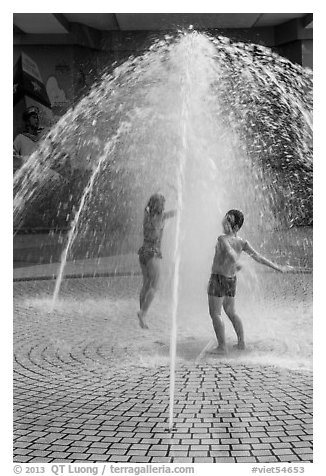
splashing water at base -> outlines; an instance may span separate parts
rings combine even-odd
[[[144,333],[137,324],[135,313],[137,306],[137,292],[140,286],[140,277],[127,277],[79,279],[64,280],[61,297],[52,313],[51,291],[54,285],[47,281],[42,282],[14,283],[23,299],[17,298],[17,306],[22,310],[14,328],[24,327],[21,337],[41,335],[44,342],[54,342],[60,352],[61,347],[73,349],[83,341],[102,348],[106,358],[105,364],[108,368],[131,367],[157,368],[169,365],[170,358],[171,320],[170,315],[171,297],[161,292],[157,296],[148,319],[151,331]],[[247,363],[264,366],[268,365],[303,371],[312,371],[312,275],[289,275],[285,283],[283,275],[257,270],[258,287],[249,286],[246,270],[238,274],[237,311],[243,323],[247,348],[245,352],[235,352],[232,348],[236,341],[236,336],[228,319],[224,316],[229,353],[225,358],[207,352],[198,359],[205,346],[210,342],[210,347],[217,345],[208,310],[206,291],[204,284],[197,292],[195,296],[178,302],[177,319],[177,341],[176,365],[206,362],[215,365],[222,361],[231,364]]]
[[[232,363],[249,363],[259,365],[268,365],[281,367],[289,369],[312,371],[312,280],[311,275],[290,275],[284,283],[284,276],[267,271],[257,269],[258,282],[256,288],[246,281],[246,275],[239,273],[236,300],[236,309],[243,323],[246,345],[246,350],[241,352],[233,348],[237,341],[236,335],[230,322],[224,312],[222,316],[226,327],[226,336],[228,352],[224,358],[213,353],[218,344],[212,328],[205,332],[205,326],[210,324],[207,306],[203,296],[201,306],[197,306],[196,310],[192,309],[190,313],[185,309],[180,319],[181,329],[179,333],[179,341],[184,340],[178,353],[188,355],[184,347],[191,335],[202,343],[196,347],[193,357],[198,361],[214,361],[218,359]],[[192,329],[191,334],[184,330],[182,340],[182,323],[187,319]],[[198,324],[198,316],[202,317],[202,328]]]
[[[53,308],[59,293],[66,262],[77,257],[86,258],[137,251],[141,243],[141,227],[144,204],[152,193],[160,191],[167,197],[167,208],[178,208],[179,218],[166,224],[163,247],[162,295],[166,297],[163,313],[172,315],[170,428],[173,424],[173,398],[177,319],[181,341],[188,332],[190,337],[203,336],[202,347],[193,358],[198,356],[207,343],[208,334],[200,332],[207,312],[206,287],[221,219],[229,208],[240,208],[245,214],[245,223],[241,232],[256,248],[269,251],[280,264],[300,264],[312,249],[310,236],[302,243],[288,238],[288,225],[307,223],[311,209],[312,162],[311,155],[311,72],[294,65],[262,47],[231,42],[223,37],[213,38],[193,31],[157,41],[143,56],[130,59],[109,74],[105,74],[87,97],[61,119],[41,146],[15,178],[16,190],[14,216],[20,222],[27,205],[37,200],[43,187],[48,185],[47,172],[58,155],[63,151],[76,156],[76,136],[78,140],[78,161],[84,165],[89,177],[87,186],[76,194],[79,198],[64,252],[53,300]],[[300,315],[295,303],[302,304],[300,286],[292,291],[290,277],[281,275],[277,288],[279,293],[268,297],[268,307],[259,275],[248,264],[239,278],[239,307],[250,320],[243,318],[248,337],[262,363],[268,353],[267,341],[271,343],[271,361],[276,358],[279,335],[288,333],[289,316],[293,312]],[[154,304],[150,312],[154,321],[158,311]],[[291,288],[291,299],[285,298],[285,290]],[[245,287],[245,296],[240,295],[241,285]],[[279,323],[281,330],[275,330],[275,323]],[[299,321],[305,329],[304,317]],[[295,326],[291,331],[300,334]]]

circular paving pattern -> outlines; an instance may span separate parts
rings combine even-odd
[[[297,372],[270,366],[261,366],[233,361],[213,359],[206,361],[177,361],[174,415],[174,432],[168,432],[169,404],[168,326],[163,316],[153,324],[149,334],[144,333],[137,325],[134,314],[139,278],[114,278],[108,291],[108,279],[95,279],[71,280],[62,291],[63,298],[51,313],[52,282],[24,282],[14,284],[14,461],[19,462],[195,462],[253,462],[312,462],[312,377],[310,372]]]

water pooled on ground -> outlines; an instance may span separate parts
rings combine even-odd
[[[160,292],[149,313],[149,332],[140,329],[136,315],[138,304],[137,294],[141,285],[139,277],[71,279],[65,281],[55,311],[51,311],[53,282],[45,281],[16,283],[14,289],[15,296],[14,307],[15,315],[14,326],[16,351],[26,347],[26,354],[35,346],[49,348],[67,358],[79,351],[94,356],[83,365],[103,365],[109,374],[113,369],[138,367],[153,368],[169,364],[170,328],[169,301],[168,296]],[[233,351],[232,347],[236,342],[236,337],[225,315],[227,342],[230,351],[226,358],[207,353],[200,355],[207,344],[215,339],[208,311],[204,286],[197,294],[195,300],[190,299],[179,308],[177,319],[177,367],[180,363],[207,362],[254,363],[260,365],[273,365],[284,368],[312,371],[312,284],[310,275],[292,275],[284,290],[283,276],[268,272],[261,274],[263,292],[260,300],[256,294],[249,295],[247,285],[239,279],[238,311],[243,321],[248,350],[243,353]]]

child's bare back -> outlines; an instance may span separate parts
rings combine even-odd
[[[239,259],[242,251],[244,250],[246,242],[241,238],[237,236],[232,236],[225,234],[218,237],[217,244],[215,250],[215,254],[212,267],[212,273],[222,275],[228,277],[233,277],[236,273],[241,267],[239,263]]]

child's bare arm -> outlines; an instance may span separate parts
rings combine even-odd
[[[163,218],[166,219],[171,218],[175,216],[177,212],[177,210],[171,210],[167,212],[166,211],[163,215]]]
[[[273,269],[280,272],[285,272],[287,269],[287,267],[278,265],[274,263],[258,253],[247,241],[244,244],[243,251],[245,252],[252,258],[257,262]]]

